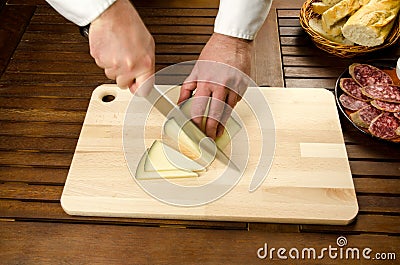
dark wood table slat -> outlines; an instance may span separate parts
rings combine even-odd
[[[339,230],[341,234],[342,233],[358,233],[383,234],[400,235],[400,216],[383,215],[377,214],[378,215],[366,214],[359,214],[354,222],[349,225],[345,226],[323,225],[301,225],[301,232],[312,232],[316,233],[329,232],[337,233]]]
[[[0,166],[32,166],[39,167],[62,168],[69,168],[72,160],[73,154],[69,152],[65,153],[53,152],[40,152],[18,151],[2,151],[0,158]]]
[[[39,184],[62,185],[66,180],[69,168],[58,168],[40,167],[26,166],[28,167],[5,166],[0,166],[0,182],[20,182],[32,184]]]
[[[394,195],[399,196],[400,194],[400,185],[398,185],[399,181],[397,178],[391,179],[387,179],[367,178],[355,178],[353,179],[356,190],[360,194],[365,193],[369,193],[387,195]]]
[[[113,83],[105,77],[104,74],[90,75],[86,75],[83,73],[66,74],[46,73],[25,73],[23,74],[19,73],[5,72],[0,80],[0,84],[9,84],[11,83],[17,85],[31,85],[54,86],[58,86],[62,85],[69,86],[89,86],[94,88],[102,84],[107,83]]]
[[[35,97],[31,98],[13,97],[4,97],[0,96],[0,105],[5,108],[36,109],[45,108],[43,109],[63,110],[82,111],[86,111],[89,103],[89,99],[63,98],[47,98]]]
[[[356,198],[358,198],[359,207],[359,211],[362,213],[366,213],[387,214],[398,214],[400,211],[400,196],[374,196],[360,195]]]
[[[77,139],[69,138],[34,137],[18,136],[7,136],[3,135],[0,139],[0,150],[11,151],[34,151],[41,152],[39,151],[60,152],[69,152],[73,153],[75,149],[77,143]]]
[[[356,175],[366,175],[371,176],[375,175],[382,176],[392,176],[398,179],[399,179],[400,173],[400,162],[389,162],[369,161],[350,161],[350,165],[352,173]]]
[[[53,86],[31,85],[0,84],[0,96],[11,97],[25,97],[29,98],[33,97],[50,98],[72,98],[83,99],[88,100],[94,88],[90,85],[84,86],[75,85],[69,86],[63,86],[57,85]]]
[[[343,68],[341,67],[331,67],[327,68],[315,67],[311,67],[299,66],[293,67],[289,66],[284,68],[285,76],[285,77],[292,78],[325,78],[336,78],[343,72]]]
[[[277,11],[279,19],[280,18],[290,18],[297,19],[299,18],[300,10],[296,8],[297,9],[280,9]]]
[[[312,87],[313,88],[331,88],[331,89],[335,86],[336,80],[336,78],[327,79],[325,78],[311,78],[313,79],[307,78],[285,78],[285,86],[287,87],[308,88]]]
[[[55,201],[53,202],[59,201],[62,192],[63,186],[41,185],[30,185],[26,183],[7,182],[7,183],[0,184],[0,198],[3,199],[27,200],[50,201]]]
[[[290,18],[286,18],[280,18],[278,19],[278,23],[280,27],[300,27],[300,23],[298,17]]]
[[[86,113],[83,111],[70,111],[47,109],[25,109],[17,108],[19,109],[9,108],[1,108],[0,111],[2,114],[0,120],[24,121],[31,121],[54,122],[58,122],[79,123],[83,123],[84,118]]]
[[[35,137],[57,137],[69,139],[70,138],[77,139],[79,136],[83,121],[74,124],[61,122],[57,123],[50,122],[46,122],[28,121],[30,122],[22,121],[16,121],[13,120],[9,121],[0,121],[1,125],[0,131],[0,135],[9,136]]]

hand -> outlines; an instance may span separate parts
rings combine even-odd
[[[153,38],[146,28],[132,4],[127,0],[118,0],[92,22],[89,32],[89,37],[90,53],[99,67],[103,68],[107,77],[116,81],[117,85],[121,88],[129,88],[134,93],[146,80],[154,74],[155,64],[155,46]]]
[[[192,109],[191,113],[195,124],[206,133],[207,137],[215,138],[221,136],[224,130],[224,124],[230,116],[232,110],[245,92],[247,88],[251,66],[252,41],[250,41],[215,33],[214,33],[209,40],[203,49],[195,66],[191,73],[182,86],[179,99],[178,104],[186,100],[191,97],[194,90],[196,90],[193,100]],[[208,101],[208,97],[212,97],[207,119],[205,124],[205,128],[201,128],[202,118],[206,109]]]

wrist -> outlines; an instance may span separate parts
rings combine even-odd
[[[117,0],[111,5],[101,14],[94,20],[93,20],[91,24],[94,24],[103,21],[114,21],[123,20],[127,18],[126,16],[128,16],[131,18],[136,15],[137,17],[138,15],[132,4],[129,0]],[[131,14],[134,13],[133,15]]]
[[[254,41],[252,40],[244,39],[231,36],[218,33],[214,32],[211,37],[210,40],[212,39],[214,43],[218,43],[226,47],[230,47],[232,49],[237,51],[238,52],[247,52],[252,50]]]

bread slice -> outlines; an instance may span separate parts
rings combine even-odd
[[[332,6],[342,1],[343,0],[322,0],[322,3],[326,4],[324,5]]]
[[[326,32],[322,27],[322,23],[321,19],[314,18],[309,20],[309,24],[312,29],[323,37],[331,41],[342,44],[349,45],[353,45],[353,43],[344,38],[342,34],[341,33],[341,27],[339,26],[336,28],[331,30],[331,33]]]
[[[390,32],[400,9],[400,0],[371,0],[370,3],[360,8],[355,14],[350,17],[343,27],[342,31],[344,36],[348,39],[360,45],[372,47],[383,43]]]
[[[322,2],[313,2],[312,5],[313,12],[318,14],[321,15],[332,6],[325,4]]]
[[[343,0],[341,1],[330,8],[322,14],[322,25],[323,29],[327,32],[329,32],[334,25],[343,19],[357,10],[362,6],[368,3],[371,0]]]

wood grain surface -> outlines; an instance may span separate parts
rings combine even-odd
[[[373,140],[357,130],[341,116],[341,125],[360,209],[356,220],[348,226],[204,221],[126,218],[84,217],[66,215],[59,202],[92,92],[99,84],[110,83],[88,53],[87,42],[73,25],[59,15],[43,0],[0,0],[0,229],[0,261],[6,264],[229,264],[398,264],[400,245],[400,213],[398,200],[400,192],[400,147]],[[318,50],[302,30],[297,19],[303,0],[274,0],[271,11],[255,42],[252,76],[260,86],[310,87],[333,89],[337,73],[353,62],[366,62],[370,60],[395,59],[400,57],[400,49],[398,44],[389,49],[353,59],[341,59]],[[156,43],[157,69],[198,56],[210,33],[196,31],[210,28],[218,7],[218,0],[170,1],[154,0],[150,1],[136,0],[135,3],[145,22],[150,24]],[[326,257],[320,260],[259,260],[255,252],[266,242],[271,247],[316,247],[336,246],[336,240],[341,234],[347,238],[348,246],[361,248],[369,246],[375,252],[397,252],[397,260],[339,260]],[[184,28],[174,29],[171,25],[182,25],[183,21],[190,24],[192,31],[183,33]]]

